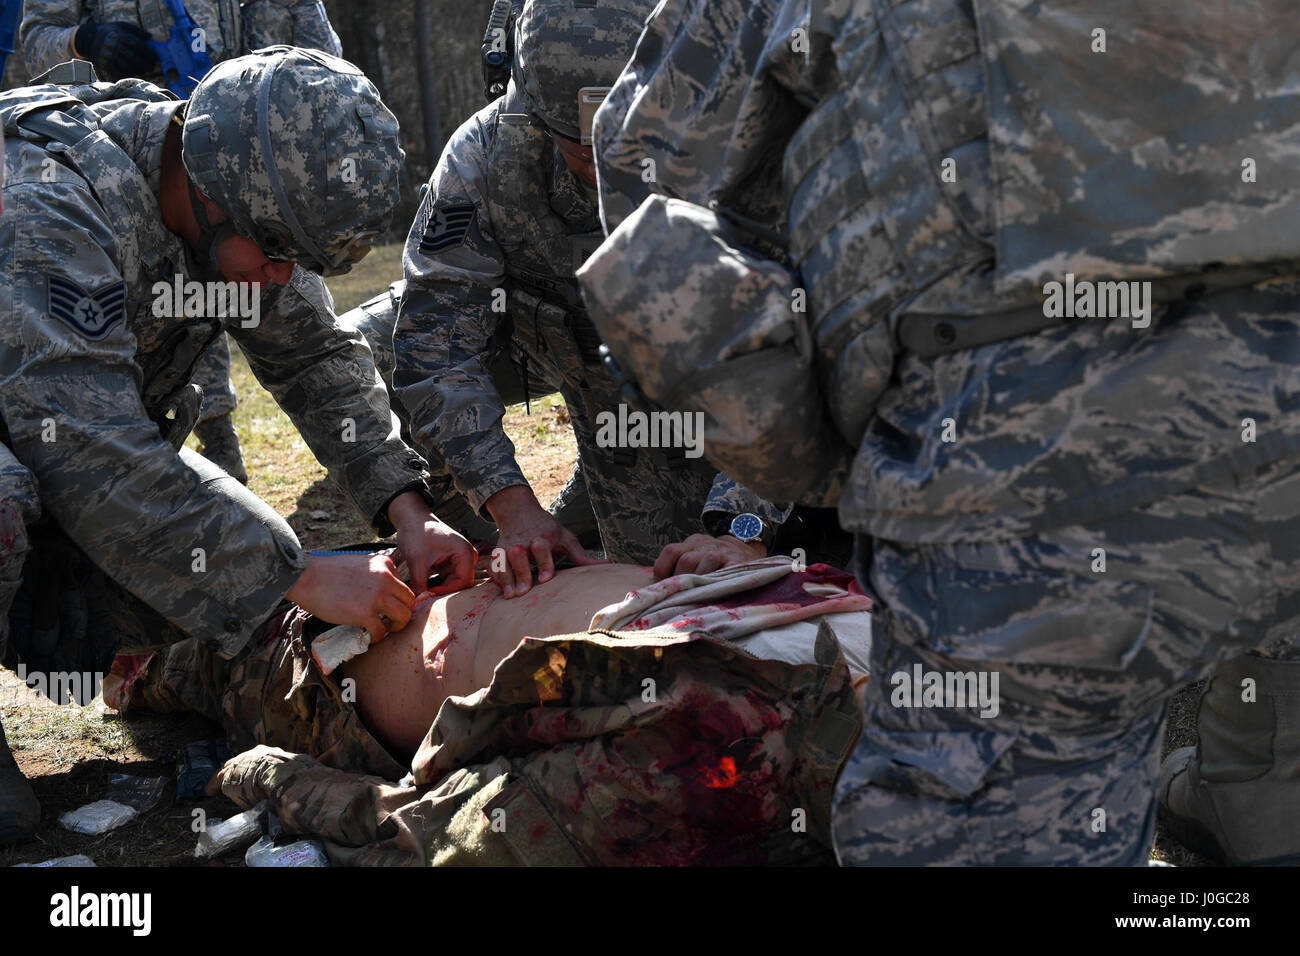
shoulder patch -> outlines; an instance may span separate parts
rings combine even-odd
[[[108,284],[93,292],[86,290],[75,282],[60,276],[49,276],[48,281],[48,312],[68,324],[87,338],[96,339],[104,337],[114,325],[125,318],[126,283],[120,280]]]
[[[419,247],[421,254],[430,255],[463,243],[475,216],[475,206],[471,203],[459,203],[438,207],[433,210]]]

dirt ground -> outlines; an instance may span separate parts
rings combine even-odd
[[[191,827],[195,808],[201,808],[210,822],[239,812],[234,804],[220,797],[178,804],[171,785],[159,806],[126,826],[99,837],[75,835],[57,826],[59,815],[101,798],[112,774],[175,778],[175,756],[188,742],[222,737],[221,727],[202,718],[134,714],[125,718],[96,704],[57,706],[25,686],[13,672],[0,669],[0,714],[17,761],[31,780],[44,811],[37,841],[18,848],[0,849],[0,867],[82,853],[101,866],[243,866],[242,851],[201,865],[192,855],[197,838]],[[284,515],[307,549],[330,548],[374,539],[373,532],[314,460],[291,423],[256,382],[238,349],[232,349],[232,377],[241,401],[234,420],[242,442],[252,490]],[[521,406],[509,408],[504,426],[514,442],[521,466],[544,506],[556,496],[572,472],[575,447],[562,400],[555,394],[533,402],[531,415]],[[401,271],[399,246],[376,249],[352,274],[329,281],[340,312],[382,291]],[[1166,750],[1193,743],[1195,696],[1191,688],[1179,696],[1172,709]],[[1208,864],[1157,830],[1155,856],[1178,865]]]

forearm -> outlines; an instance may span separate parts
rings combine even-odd
[[[73,40],[81,19],[81,4],[53,2],[53,0],[27,0],[19,30],[19,39],[29,73],[34,77],[69,59],[82,58],[74,49]]]
[[[262,745],[233,757],[223,768],[221,788],[224,795],[246,809],[265,799],[290,832],[317,836],[345,846],[359,847],[374,843],[390,835],[384,824],[389,813],[416,798],[415,788],[400,788],[374,776],[358,774],[325,766],[309,756]]]
[[[769,502],[725,475],[719,472],[703,508],[701,518],[704,528],[709,531],[721,517],[749,513],[754,514],[768,522],[774,528],[778,528],[788,520],[794,509],[794,504]]]
[[[489,291],[466,285],[409,283],[394,337],[395,362],[394,388],[404,407],[410,412],[413,440],[431,459],[443,462],[457,488],[480,514],[487,500],[503,489],[527,483],[515,459],[514,448],[502,425],[505,408],[483,360],[495,325],[485,317]],[[448,311],[450,302],[466,303],[453,311]]]
[[[292,283],[272,303],[273,312],[252,329],[232,328],[255,374],[293,421],[313,454],[343,488],[361,514],[383,532],[389,530],[382,508],[401,490],[428,479],[424,460],[402,440],[385,388],[362,335],[343,330],[334,323],[332,308],[316,285],[320,279],[296,269]]]
[[[101,421],[91,424],[60,418],[56,443],[42,443],[31,427],[6,414],[20,455],[31,464],[39,482],[44,510],[104,572],[187,634],[218,643],[222,655],[234,655],[289,591],[305,567],[305,556],[291,529],[274,511],[221,471],[190,451],[178,453],[160,439],[151,421]]]

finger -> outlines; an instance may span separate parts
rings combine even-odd
[[[704,552],[693,570],[695,574],[705,574],[723,567],[727,563],[727,559],[723,556],[716,552],[711,551],[709,552]]]
[[[410,588],[414,594],[420,594],[427,590],[430,571],[431,562],[426,551],[420,548],[408,560],[408,566],[411,572],[410,583]]]
[[[529,562],[529,551],[522,546],[516,546],[509,549],[507,553],[507,559],[512,569],[514,576],[513,594],[508,591],[505,597],[520,596],[526,593],[530,589],[532,578],[531,568]]]
[[[209,796],[216,796],[221,794],[224,775],[227,767],[223,766],[211,777],[205,787],[205,793]]]
[[[578,566],[583,566],[608,563],[608,561],[590,557],[574,535],[566,530],[561,538],[563,553],[567,554],[571,561]]]
[[[412,610],[392,595],[385,595],[381,601],[381,611],[387,619],[387,627],[391,630],[400,630],[408,624],[412,615]]]
[[[702,552],[695,550],[691,550],[684,554],[679,560],[675,569],[675,574],[682,574],[693,573],[698,565],[702,558]]]
[[[443,582],[437,586],[430,589],[430,593],[437,595],[451,593],[469,587],[473,582],[478,553],[473,547],[467,544],[457,548],[438,565],[443,575]],[[445,567],[448,563],[452,564],[450,571]]]
[[[554,562],[549,542],[540,537],[534,539],[531,545],[532,554],[537,566],[537,583],[543,583],[550,580],[554,574]]]
[[[380,643],[388,634],[388,628],[382,621],[377,613],[372,613],[367,619],[364,625],[365,630],[370,634],[370,642],[372,645]]]
[[[513,589],[514,577],[508,561],[500,562],[496,560],[497,556],[493,553],[489,566],[489,574],[491,579],[501,590],[505,598],[513,597]],[[508,550],[504,553],[508,555]]]
[[[680,556],[686,550],[686,546],[683,542],[665,546],[655,562],[653,569],[654,577],[658,580],[671,576]]]

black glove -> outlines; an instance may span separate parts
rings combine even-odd
[[[158,68],[158,56],[150,44],[150,35],[135,24],[124,22],[97,23],[92,18],[79,27],[74,39],[74,47],[78,53],[92,62],[103,79],[114,80],[125,78],[147,76]]]

